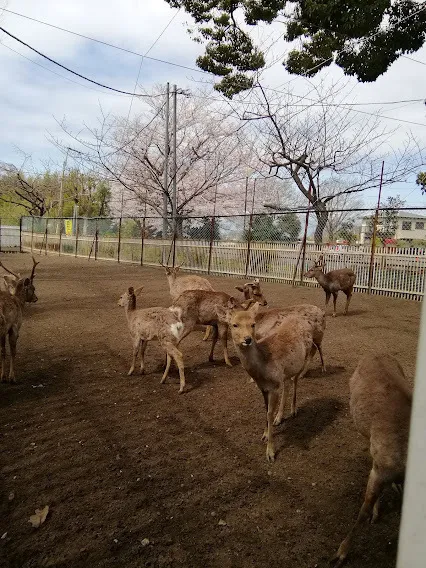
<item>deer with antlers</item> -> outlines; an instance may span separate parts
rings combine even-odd
[[[39,264],[32,255],[33,265],[30,278],[25,278],[9,269],[0,261],[0,266],[9,274],[3,275],[4,284],[6,291],[12,295],[16,295],[18,288],[25,291],[26,302],[33,303],[37,302],[38,299],[35,292],[35,288],[33,283],[35,275],[36,266]],[[24,286],[17,286],[21,281]]]
[[[347,315],[355,281],[356,280],[356,276],[352,269],[346,268],[334,270],[327,273],[324,272],[325,264],[323,255],[320,255],[318,260],[314,262],[313,266],[304,274],[305,277],[310,278],[315,278],[324,290],[326,295],[326,308],[330,299],[331,295],[333,295],[333,303],[334,307],[332,316],[336,317],[336,304],[338,293],[341,290],[347,297],[344,315]]]

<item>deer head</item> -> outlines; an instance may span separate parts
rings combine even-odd
[[[118,306],[133,309],[135,309],[136,305],[136,298],[142,291],[144,287],[142,286],[135,290],[133,287],[129,287],[127,291],[121,295],[118,301]]]
[[[232,338],[236,346],[245,348],[251,345],[255,340],[255,319],[259,309],[259,305],[257,302],[245,310],[237,309],[228,307],[227,309],[221,306],[217,306],[217,314],[220,321],[227,323],[230,329]]]
[[[323,272],[325,267],[324,255],[323,257],[322,253],[318,258],[318,260],[316,260],[308,271],[304,273],[304,277],[311,278],[315,277],[315,275],[319,272]]]
[[[243,287],[239,286],[235,286],[235,290],[236,289],[244,294],[245,300],[250,300],[251,298],[254,302],[258,302],[260,306],[266,306],[267,302],[261,290],[260,286],[260,282],[257,277],[253,282],[243,284]]]
[[[10,274],[3,276],[6,286],[8,292],[12,295],[18,296],[22,302],[34,303],[38,301],[33,283],[33,280],[35,276],[35,268],[39,263],[35,261],[34,257],[32,257],[33,261],[33,266],[30,278],[23,278],[19,273],[15,273],[9,269],[0,261],[0,266]]]

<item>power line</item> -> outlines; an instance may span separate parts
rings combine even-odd
[[[129,92],[114,88],[103,84],[87,77],[67,67],[46,55],[36,49],[22,40],[15,36],[4,28],[0,26],[0,30],[4,33],[44,58],[58,66],[75,75],[87,81],[109,90],[123,94],[128,95],[135,96],[134,93]],[[150,95],[135,95],[141,97],[147,97]]]
[[[106,93],[100,90],[89,86],[62,75],[47,67],[22,54],[4,43],[0,42],[1,46],[6,48],[11,51],[30,62],[55,75],[63,79],[85,88],[99,93],[106,94],[112,96],[123,97],[128,95],[117,94],[113,93]]]
[[[400,56],[411,61],[424,65],[426,65],[426,63],[417,59],[404,55],[402,55]]]
[[[161,59],[148,56],[104,41],[58,26],[20,13],[9,10],[4,7],[3,11],[35,22],[82,38],[104,45],[111,48],[115,49],[140,57],[144,57],[147,59],[157,62],[173,66],[195,72],[210,75],[214,75],[206,71]]]

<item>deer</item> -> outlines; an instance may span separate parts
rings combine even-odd
[[[6,291],[13,295],[15,295],[18,288],[18,283],[23,281],[26,292],[25,296],[29,298],[27,301],[31,303],[34,303],[38,301],[38,299],[35,293],[35,288],[33,282],[35,276],[35,272],[36,266],[40,263],[35,261],[34,256],[32,256],[33,264],[31,274],[29,278],[23,278],[19,273],[15,273],[8,269],[0,260],[0,267],[4,269],[8,274],[3,276],[4,283]]]
[[[337,567],[341,567],[347,556],[354,536],[359,530],[362,524],[370,518],[373,523],[379,518],[379,499],[385,487],[391,485],[401,492],[405,474],[412,402],[412,390],[405,377],[403,369],[397,359],[387,354],[370,354],[361,359],[349,382],[350,390],[350,411],[357,430],[369,441],[372,466],[369,476],[364,499],[356,521],[331,561]]]
[[[268,461],[275,461],[275,449],[273,439],[274,417],[284,410],[290,384],[293,380],[293,394],[291,406],[291,416],[295,416],[297,412],[296,400],[298,380],[305,375],[316,348],[313,343],[312,328],[306,318],[293,314],[286,317],[271,334],[258,340],[256,336],[256,317],[260,306],[256,302],[246,310],[234,307],[230,309],[222,306],[216,307],[219,319],[229,325],[233,342],[243,367],[254,380],[262,393],[266,409],[267,424],[261,440],[266,441],[266,457]],[[280,387],[282,394],[278,409]]]
[[[223,292],[202,290],[187,290],[182,293],[177,300],[173,303],[173,307],[179,307],[182,311],[182,320],[184,324],[184,329],[179,341],[182,341],[188,334],[197,329],[201,325],[208,325],[212,326],[213,332],[212,343],[208,361],[214,361],[214,349],[218,339],[219,338],[223,346],[224,358],[226,365],[233,367],[228,355],[227,342],[228,327],[227,323],[218,319],[217,308],[222,307],[226,308],[236,306],[237,302],[233,297]]]
[[[260,306],[267,306],[267,302],[261,290],[260,283],[259,279],[257,278],[252,282],[245,283],[243,286],[235,286],[235,289],[241,292],[244,296],[244,300],[254,300],[254,302],[258,302]]]
[[[180,383],[179,394],[183,393],[185,388],[185,380],[183,356],[177,347],[183,328],[183,324],[181,320],[181,312],[179,308],[152,307],[144,309],[136,309],[136,298],[143,291],[143,286],[135,289],[131,287],[118,299],[118,305],[125,308],[126,317],[133,346],[133,357],[128,376],[132,375],[135,369],[136,359],[140,350],[141,356],[141,362],[140,371],[143,375],[145,371],[145,351],[149,341],[156,339],[167,354],[166,366],[160,383],[164,384],[169,373],[172,359],[176,362],[179,371]]]
[[[26,302],[36,302],[37,298],[35,294],[34,288],[29,278],[21,278],[17,281],[13,294],[7,291],[0,291],[0,334],[1,356],[1,367],[0,382],[7,382],[5,375],[6,351],[6,340],[8,337],[10,350],[9,382],[16,383],[15,372],[15,363],[17,343],[22,322],[22,312]]]
[[[213,287],[207,279],[196,275],[188,275],[177,277],[178,274],[182,265],[174,267],[165,266],[162,262],[161,264],[164,268],[168,282],[172,301],[177,299],[181,293],[187,290],[203,290],[214,291]],[[211,327],[207,326],[203,339],[204,341],[208,340],[211,331]]]
[[[336,303],[339,290],[343,292],[347,297],[346,303],[344,311],[344,315],[347,315],[356,277],[355,273],[350,268],[343,268],[324,273],[325,264],[323,255],[320,255],[318,260],[314,262],[313,266],[304,274],[305,277],[310,278],[315,278],[324,290],[326,295],[326,301],[325,305],[326,309],[332,294],[334,307],[332,316],[336,317]]]

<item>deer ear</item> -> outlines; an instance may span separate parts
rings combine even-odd
[[[31,282],[29,278],[25,278],[24,282],[24,286],[28,286]]]
[[[244,291],[243,287],[239,286],[235,286],[235,289],[243,293]]]
[[[228,300],[228,301],[227,305],[228,309],[234,309],[237,305],[237,300],[233,297],[231,296]]]
[[[134,289],[133,287],[129,287],[128,290],[128,292],[130,295],[134,295]]]
[[[134,290],[134,295],[136,296],[140,295],[144,288],[144,286],[142,286],[138,287],[138,288]]]
[[[260,305],[258,304],[260,303],[256,302],[247,310],[254,316],[256,316],[259,310]]]
[[[230,310],[222,306],[218,305],[217,307],[216,305],[216,313],[220,322],[225,323],[229,323],[230,319]]]

